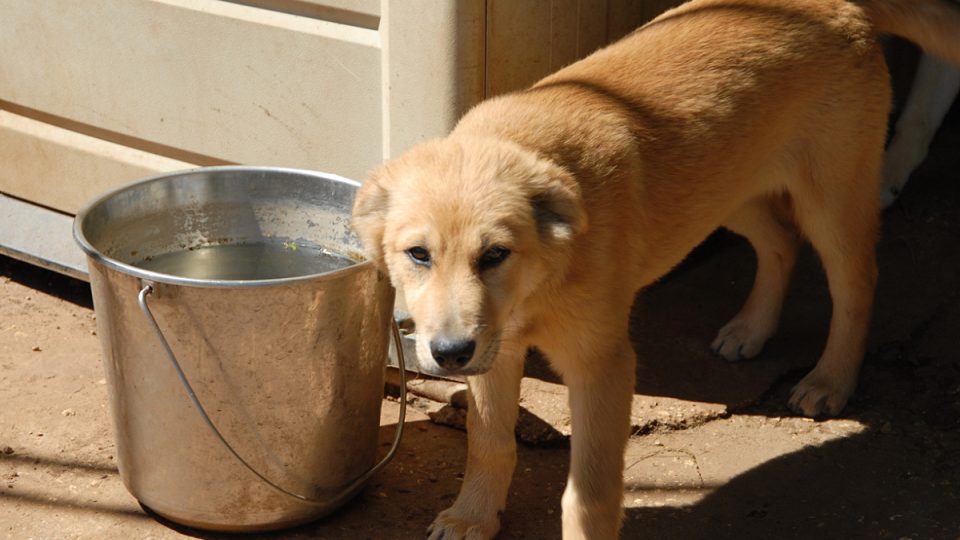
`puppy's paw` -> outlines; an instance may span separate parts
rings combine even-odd
[[[717,336],[711,345],[712,350],[728,361],[737,361],[752,358],[759,353],[772,333],[770,329],[756,323],[752,324],[747,320],[736,318],[720,329]]]
[[[488,540],[495,537],[499,529],[500,523],[498,514],[484,518],[472,513],[461,512],[454,506],[438,514],[433,523],[427,529],[427,540]]]
[[[855,383],[844,381],[842,377],[836,377],[825,374],[820,370],[815,368],[792,389],[788,405],[793,412],[810,417],[827,416],[835,416],[841,412],[853,391]]]
[[[899,196],[915,167],[922,162],[926,154],[923,147],[907,147],[902,140],[897,144],[891,144],[884,165],[883,176],[884,180],[880,194],[882,208],[887,208],[892,205]]]

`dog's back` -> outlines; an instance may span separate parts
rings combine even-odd
[[[608,220],[610,210],[634,201],[619,230],[629,236],[630,230],[643,237],[635,280],[640,287],[659,277],[682,259],[688,251],[745,202],[761,194],[782,191],[789,183],[804,181],[811,174],[794,174],[799,164],[809,165],[808,155],[817,155],[825,168],[836,168],[829,158],[833,154],[882,147],[889,97],[883,59],[865,15],[855,6],[840,1],[818,2],[771,0],[745,3],[720,0],[703,0],[669,11],[623,40],[537,83],[532,89],[483,104],[465,118],[456,131],[489,130],[532,147],[578,173],[584,198],[596,200],[586,206],[603,209],[605,215],[590,218]],[[630,190],[610,180],[601,168],[613,161],[612,154],[628,160],[635,153],[643,174],[621,175],[620,181],[643,193],[635,200],[624,192]],[[844,173],[872,185],[855,189],[875,191],[876,177]],[[566,152],[568,140],[586,137],[595,139]],[[607,119],[616,129],[596,125],[598,116]],[[523,115],[514,113],[518,107],[540,108]],[[597,163],[597,171],[581,170]]]

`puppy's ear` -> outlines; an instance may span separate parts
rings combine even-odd
[[[389,194],[382,184],[382,169],[371,174],[369,178],[362,184],[357,193],[352,212],[352,227],[357,233],[367,254],[379,267],[384,268],[383,239],[386,215],[389,203]]]
[[[579,185],[570,173],[558,166],[551,164],[541,164],[544,168],[531,182],[532,191],[530,197],[538,229],[542,237],[555,241],[567,242],[587,229],[588,222],[582,199]]]

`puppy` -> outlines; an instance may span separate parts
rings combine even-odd
[[[467,113],[448,137],[423,143],[377,169],[357,193],[353,224],[371,257],[386,269],[416,321],[420,369],[432,373],[468,375],[469,394],[467,471],[457,501],[437,517],[427,532],[432,539],[489,538],[496,535],[516,460],[514,430],[524,354],[530,345],[542,350],[569,387],[572,427],[570,475],[562,498],[563,538],[615,538],[621,519],[623,454],[628,433],[636,359],[628,338],[628,317],[635,292],[663,276],[719,225],[745,235],[757,251],[758,267],[753,289],[741,311],[720,332],[713,346],[722,357],[736,359],[757,355],[775,328],[801,237],[808,238],[822,258],[834,308],[826,348],[813,370],[794,387],[789,406],[806,416],[837,415],[855,387],[872,305],[883,149],[890,96],[887,70],[875,35],[892,31],[960,64],[960,12],[939,0],[696,0],[664,14],[636,32],[522,91],[488,100]]]

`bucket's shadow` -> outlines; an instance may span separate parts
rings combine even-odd
[[[92,294],[88,283],[50,270],[34,266],[28,263],[2,255],[0,255],[0,279],[8,279],[26,287],[46,293],[81,307],[89,309],[93,308]]]

